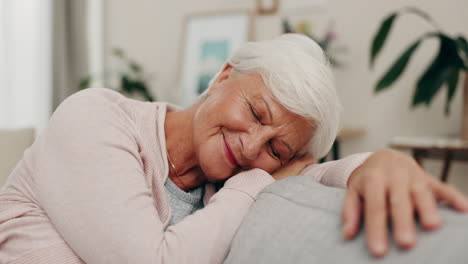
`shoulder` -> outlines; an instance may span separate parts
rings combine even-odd
[[[132,129],[132,122],[118,104],[126,98],[117,92],[108,89],[100,88],[88,88],[70,96],[62,102],[52,115],[48,125],[48,130],[63,131],[67,131],[71,133],[78,132],[84,133],[87,130],[95,130],[96,132],[125,127]]]
[[[117,103],[126,98],[119,93],[110,89],[102,88],[89,88],[75,93],[64,100],[57,109],[62,108],[71,104],[89,104],[89,106],[93,106],[105,104],[107,105]],[[101,104],[95,104],[99,102]]]
[[[82,116],[89,120],[102,118],[119,117],[124,117],[125,113],[120,106],[121,102],[127,100],[124,96],[117,92],[110,89],[102,88],[89,88],[75,93],[64,100],[55,111],[51,119],[64,115],[71,117],[77,117]]]
[[[167,108],[181,109],[179,107],[163,102],[148,102],[127,98],[118,92],[107,88],[89,88],[78,92],[70,96],[65,100],[62,103],[57,110],[58,112],[62,108],[74,108],[73,112],[82,111],[94,110],[98,118],[107,113],[114,117],[119,116],[135,124],[148,121],[157,118],[156,115],[165,114]]]

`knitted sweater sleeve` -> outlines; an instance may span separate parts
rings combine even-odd
[[[38,169],[34,187],[40,204],[58,232],[78,256],[87,263],[222,263],[237,229],[259,191],[275,180],[267,173],[259,169],[241,173],[229,179],[221,190],[212,197],[206,207],[165,230],[155,205],[155,198],[145,182],[143,164],[135,138],[135,128],[130,125],[125,115],[117,105],[92,93],[79,93],[67,99],[57,110],[50,121],[48,129],[41,135],[40,144],[42,156],[37,159]]]
[[[320,164],[314,164],[307,167],[301,172],[301,175],[309,175],[316,181],[328,186],[343,188],[346,188],[347,186],[348,179],[352,172],[360,166],[372,153],[369,152],[365,153],[360,153],[354,154],[342,159],[328,162]]]

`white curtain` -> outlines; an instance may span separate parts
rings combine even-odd
[[[0,129],[8,128],[33,127],[39,130],[45,126],[52,110],[52,83],[51,38],[52,34],[51,19],[51,0],[0,0]]]
[[[53,6],[53,55],[53,100],[52,105],[54,110],[65,98],[78,91],[78,85],[81,79],[90,75],[101,75],[104,71],[104,56],[103,52],[104,46],[103,19],[103,14],[104,4],[102,0],[52,0]],[[102,86],[102,82],[96,85]]]
[[[64,99],[78,90],[79,79],[91,74],[96,75],[104,73],[104,57],[103,18],[104,0],[0,0],[0,129],[10,128],[33,127],[39,130],[45,127],[52,112]]]

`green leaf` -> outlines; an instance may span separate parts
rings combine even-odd
[[[453,99],[457,86],[459,78],[459,69],[457,68],[453,68],[448,77],[447,82],[447,96],[445,106],[445,114],[448,116],[450,113],[450,105]]]
[[[82,78],[79,82],[78,88],[81,90],[89,87],[92,80],[92,79],[89,75],[88,77]]]
[[[429,105],[434,97],[440,89],[441,87],[451,75],[454,68],[459,68],[463,67],[463,63],[457,53],[455,40],[452,39],[442,34],[439,34],[440,45],[438,54],[437,55],[431,64],[419,80],[413,98],[412,106],[414,107],[422,103]]]
[[[134,81],[134,87],[133,85],[134,90],[139,92],[146,91],[146,84],[145,86],[144,82],[140,81]]]
[[[423,11],[422,10],[415,7],[406,7],[404,10],[408,12],[413,13],[420,16],[421,17],[426,20],[430,23],[434,24],[435,22],[429,15],[429,14]]]
[[[450,73],[450,68],[446,67],[447,66],[439,64],[434,64],[429,67],[420,79],[417,84],[416,90],[413,99],[412,106],[414,107],[418,105],[423,103],[429,106],[433,98],[437,93],[445,81],[448,77]]]
[[[455,41],[456,41],[458,49],[461,51],[459,52],[464,54],[463,59],[464,57],[464,69],[467,70],[468,70],[468,43],[466,39],[462,36],[458,36],[460,37],[457,37]]]
[[[124,53],[122,49],[118,48],[114,48],[113,51],[113,55],[117,57],[122,58],[124,57]]]
[[[386,18],[381,25],[374,38],[373,38],[371,50],[370,65],[372,68],[375,58],[381,50],[386,39],[392,27],[394,21],[398,13],[393,13]]]
[[[134,62],[130,62],[129,65],[130,69],[134,72],[136,73],[140,73],[142,70],[142,69],[138,64]]]
[[[387,72],[378,82],[375,88],[375,92],[379,92],[388,87],[399,77],[404,70],[408,63],[411,57],[415,50],[416,50],[423,39],[424,38],[421,38],[415,42],[396,60],[393,65]]]
[[[341,62],[335,59],[334,57],[327,55],[328,60],[333,67],[340,68],[344,67],[344,64]]]
[[[292,28],[289,22],[285,17],[282,21],[283,34],[284,33],[293,33],[295,32]]]
[[[466,39],[462,36],[460,36],[456,38],[456,42],[459,49],[463,51],[464,53],[468,55],[468,43]]]
[[[133,89],[133,81],[126,75],[122,75],[121,78],[121,87],[122,91],[124,91],[128,93],[131,93]]]

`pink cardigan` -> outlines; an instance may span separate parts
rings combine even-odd
[[[0,263],[48,263],[200,263],[222,263],[229,249],[231,241],[244,216],[260,191],[275,180],[263,170],[256,169],[236,175],[227,180],[223,188],[215,193],[212,184],[207,185],[204,199],[205,207],[175,225],[168,227],[171,212],[165,196],[164,184],[168,176],[168,167],[165,148],[164,121],[168,105],[163,103],[152,103],[130,100],[108,89],[88,89],[72,96],[63,102],[51,118],[48,127],[25,153],[0,193]],[[349,174],[366,159],[369,154],[356,154],[345,159],[308,167],[304,172],[324,184],[345,188]]]

